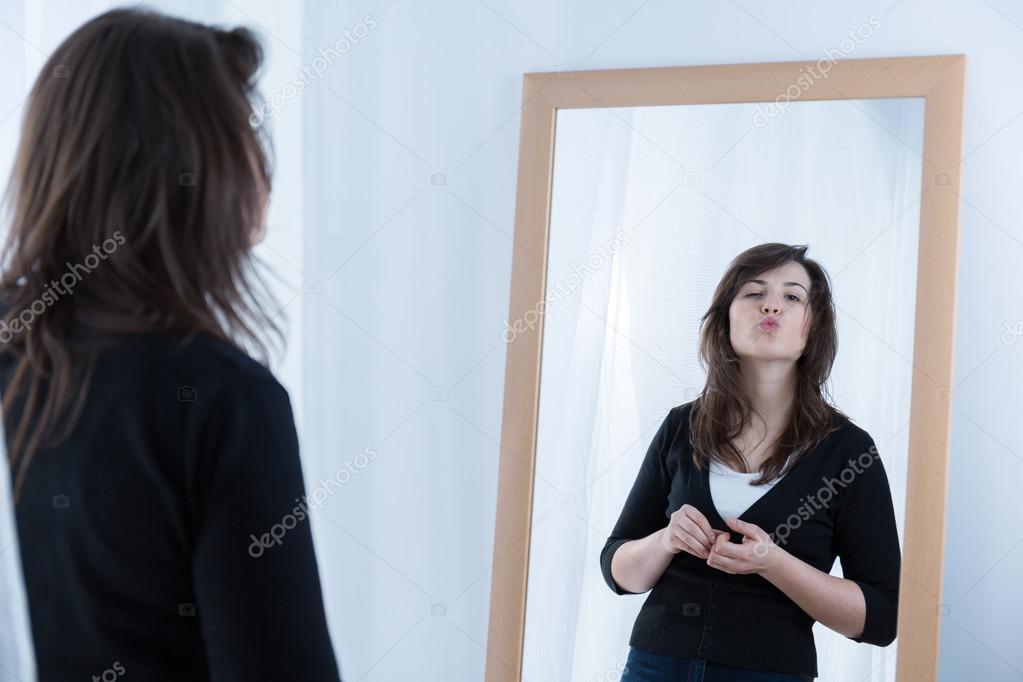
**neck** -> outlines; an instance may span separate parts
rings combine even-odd
[[[794,363],[787,361],[743,361],[741,369],[745,390],[754,411],[764,421],[757,430],[763,429],[768,433],[774,433],[783,430],[790,417],[795,395],[796,381],[796,373]]]

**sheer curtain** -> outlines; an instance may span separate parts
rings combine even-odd
[[[627,382],[617,385],[623,395],[613,422],[608,421],[602,391],[619,378],[604,373],[628,370],[628,357],[609,363],[607,355],[616,356],[616,341],[604,319],[621,298],[622,278],[612,277],[625,241],[619,231],[627,210],[622,187],[630,181],[630,158],[634,149],[627,124],[594,138],[586,127],[576,125],[579,112],[565,111],[558,114],[558,138],[553,185],[573,197],[572,204],[557,202],[552,206],[552,233],[564,235],[551,243],[545,328],[545,353],[541,415],[538,430],[538,451],[560,453],[557,457],[538,458],[534,496],[533,529],[523,677],[527,680],[593,679],[602,669],[606,645],[628,639],[625,618],[608,619],[592,612],[599,578],[582,559],[591,556],[600,530],[589,526],[591,498],[582,486],[612,461],[610,439],[619,439],[639,424],[636,400]],[[600,637],[588,638],[585,632],[596,624]]]
[[[759,128],[752,125],[756,104],[561,111],[558,116],[547,302],[525,640],[524,677],[528,680],[616,680],[624,667],[632,624],[646,596],[613,596],[599,572],[599,553],[618,516],[652,436],[669,408],[694,398],[705,380],[696,355],[699,319],[730,259],[749,246],[768,241],[810,244],[810,256],[821,261],[831,274],[839,316],[840,352],[831,380],[833,401],[876,439],[891,484],[901,538],[903,518],[919,196],[921,184],[922,101],[896,100],[794,103],[784,115]],[[893,680],[896,643],[886,649],[858,644],[818,624],[814,628],[820,680]],[[566,286],[583,263],[591,264],[577,288]],[[623,246],[607,258],[593,258],[617,242]]]
[[[0,629],[0,680],[15,680],[19,682],[30,682],[36,679],[34,657],[15,521],[13,513],[9,467],[0,465],[0,621],[3,625]],[[0,455],[5,464],[8,460],[8,456],[2,423],[0,423]]]

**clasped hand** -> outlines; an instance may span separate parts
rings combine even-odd
[[[730,528],[743,536],[741,544],[731,542],[729,531],[713,529],[703,514],[692,505],[686,504],[672,514],[668,525],[662,530],[661,542],[664,549],[674,554],[683,551],[705,560],[707,565],[730,574],[763,573],[770,567],[780,549],[773,542],[768,533],[755,524],[732,518],[725,519]]]

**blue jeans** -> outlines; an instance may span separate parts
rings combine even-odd
[[[680,658],[657,655],[632,648],[631,647],[620,682],[813,682],[814,678],[810,675],[753,670],[726,666],[697,657],[693,658]]]

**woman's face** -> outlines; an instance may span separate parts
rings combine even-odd
[[[798,360],[805,347],[812,314],[808,305],[810,280],[806,269],[798,263],[790,262],[761,274],[742,284],[729,309],[730,337],[733,348],[739,357],[762,360]]]

